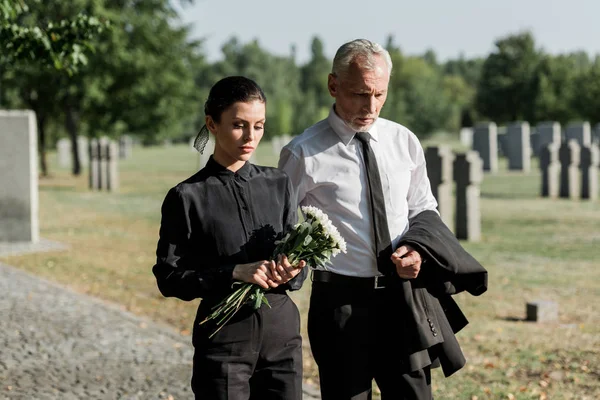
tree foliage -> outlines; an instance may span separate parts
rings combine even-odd
[[[57,0],[0,0],[0,13],[5,17],[0,26],[0,101],[9,106],[31,108],[37,113],[41,152],[65,133],[74,142],[78,135],[94,136],[132,134],[149,145],[165,139],[188,140],[204,122],[203,104],[210,88],[218,79],[231,75],[243,75],[258,81],[268,97],[266,139],[285,133],[295,135],[327,116],[333,101],[327,90],[327,76],[331,70],[331,59],[325,53],[323,40],[315,35],[308,44],[311,57],[304,63],[296,62],[296,46],[291,46],[289,55],[277,55],[268,51],[256,40],[242,41],[234,36],[222,45],[222,59],[210,63],[202,51],[202,42],[190,39],[189,28],[182,24],[170,0],[72,0],[68,2]],[[441,62],[432,49],[420,55],[406,55],[395,43],[391,35],[385,44],[392,58],[393,66],[387,100],[381,115],[407,126],[421,138],[437,131],[454,132],[479,120],[492,120],[500,124],[524,119],[533,123],[553,119],[564,124],[576,119],[600,123],[600,57],[590,58],[585,52],[551,55],[538,48],[531,32],[523,32],[497,39],[494,50],[486,57],[466,58],[462,56]],[[74,153],[74,173],[79,173],[78,155]]]
[[[87,64],[87,58],[86,53],[93,50],[92,42],[110,25],[108,20],[103,20],[81,12],[66,18],[59,18],[52,20],[40,21],[32,18],[31,10],[42,4],[41,0],[30,0],[31,7],[23,0],[0,0],[0,14],[2,18],[0,25],[0,46],[2,50],[2,63],[30,63],[35,62],[42,66],[48,66],[60,70],[64,70],[70,74],[77,71],[78,67]]]

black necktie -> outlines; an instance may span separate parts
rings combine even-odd
[[[389,232],[386,214],[385,201],[377,161],[374,153],[369,144],[370,136],[368,132],[357,132],[356,137],[362,145],[363,157],[367,171],[368,189],[368,198],[370,202],[375,242],[378,269],[381,273],[386,275],[390,272],[392,264],[390,259],[392,252],[391,240]]]

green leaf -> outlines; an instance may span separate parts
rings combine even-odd
[[[311,236],[309,235],[307,235],[304,240],[303,242],[303,246],[308,246],[312,241],[313,240]]]

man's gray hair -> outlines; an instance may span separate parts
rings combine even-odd
[[[357,39],[342,45],[337,51],[334,58],[332,68],[332,74],[335,76],[339,76],[344,74],[348,70],[350,65],[359,57],[361,62],[361,67],[371,70],[375,68],[375,56],[379,55],[384,58],[388,68],[388,72],[391,76],[392,66],[392,61],[389,52],[379,44],[365,39]]]

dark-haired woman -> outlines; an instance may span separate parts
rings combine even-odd
[[[216,83],[211,89],[205,105],[206,122],[195,143],[201,152],[210,133],[214,135],[215,149],[204,168],[169,191],[163,203],[160,233],[157,249],[157,263],[153,268],[159,289],[164,296],[190,300],[202,298],[194,325],[192,341],[195,349],[193,367],[192,388],[197,399],[270,399],[293,400],[302,398],[302,354],[299,311],[287,294],[287,290],[298,290],[307,274],[304,261],[294,268],[283,255],[275,261],[271,260],[275,240],[282,237],[296,222],[296,207],[289,177],[277,169],[253,165],[248,161],[262,138],[265,123],[266,97],[255,81],[242,77],[228,77]],[[232,284],[237,281],[256,283],[266,289],[270,307],[264,306],[255,311],[252,306],[245,306],[215,335],[210,337],[216,326],[210,323],[200,324],[214,306],[232,291]]]

